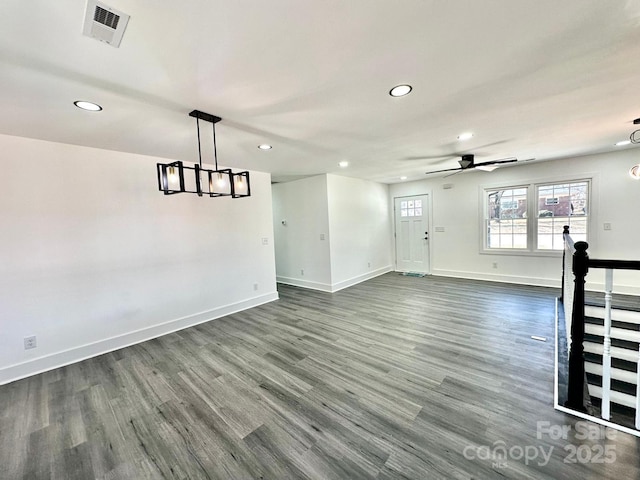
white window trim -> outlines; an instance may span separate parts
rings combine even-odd
[[[587,218],[587,239],[593,238],[592,236],[591,223],[592,225],[591,211],[592,185],[593,183],[591,178],[583,178],[566,181],[567,180],[562,180],[551,182],[537,182],[531,185],[534,190],[534,194],[535,198],[532,203],[537,211],[538,206],[537,201],[538,190],[540,186],[545,186],[565,184],[586,182],[588,186],[587,211],[586,220]],[[539,217],[536,215],[532,231],[535,243],[531,246],[536,248],[532,250],[535,254],[542,254],[554,252],[561,256],[563,249],[556,250],[542,249],[538,249],[537,238]]]
[[[488,216],[487,205],[487,195],[489,191],[493,191],[505,189],[525,189],[527,192],[527,212],[530,208],[530,184],[510,184],[505,186],[489,187],[483,188],[481,191],[481,238],[481,253],[491,253],[517,255],[526,254],[531,251],[529,247],[524,249],[520,248],[488,248],[487,245],[486,224]],[[529,223],[527,218],[527,245],[531,245],[530,240]]]
[[[588,207],[587,239],[595,238],[595,227],[597,220],[593,207],[597,202],[597,173],[584,173],[579,175],[566,175],[547,178],[537,178],[525,183],[516,181],[508,182],[498,182],[479,186],[479,222],[480,246],[479,253],[483,255],[502,255],[544,257],[562,257],[562,250],[537,249],[537,215],[534,222],[530,222],[531,218],[527,217],[527,249],[511,249],[487,248],[486,241],[486,220],[488,216],[486,199],[488,192],[503,189],[527,188],[527,213],[537,211],[537,188],[542,185],[548,185],[570,183],[588,182],[589,186]]]

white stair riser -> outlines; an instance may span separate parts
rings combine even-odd
[[[611,391],[610,396],[611,402],[620,405],[635,409],[636,405],[635,396],[630,395],[615,391]],[[602,398],[602,388],[594,385],[589,385],[589,394],[594,397],[598,398]]]
[[[635,342],[640,342],[640,331],[635,331],[612,327],[611,330],[611,338],[630,341]],[[585,333],[602,337],[604,336],[604,327],[599,325],[591,324],[585,324]]]
[[[611,357],[617,359],[624,360],[635,363],[638,361],[638,352],[634,350],[627,349],[619,347],[611,346]],[[603,355],[603,345],[601,344],[590,342],[584,341],[584,348],[585,352],[593,353],[594,354]]]
[[[639,325],[640,323],[640,312],[615,309],[615,308],[611,310],[611,316],[612,320],[624,322],[632,324]],[[605,310],[603,307],[585,306],[585,316],[595,318],[604,319],[605,314]]]
[[[636,373],[625,370],[615,368],[611,368],[611,377],[613,380],[617,380],[636,385]],[[603,368],[602,365],[588,362],[585,362],[585,368],[586,372],[597,375],[602,376],[603,372]]]

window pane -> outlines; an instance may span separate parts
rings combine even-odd
[[[406,209],[407,207],[407,201],[401,201],[401,209]]]
[[[527,248],[527,222],[526,218],[524,219],[515,219],[513,222],[513,248]]]
[[[563,246],[563,238],[562,234],[564,225],[569,225],[572,238],[576,241],[586,239],[587,228],[588,182],[574,182],[549,185],[542,185],[537,187],[537,214],[538,218],[537,227],[537,248],[544,250],[561,250]]]
[[[422,216],[422,208],[415,208],[415,216]]]
[[[527,189],[523,187],[508,189],[487,191],[487,233],[486,242],[487,248],[512,248],[527,249]]]
[[[407,209],[401,209],[401,217],[407,217]]]
[[[412,217],[416,214],[415,213],[413,208],[409,208],[408,210],[408,214],[411,218]]]
[[[408,206],[409,208],[413,208],[414,206],[414,201],[408,201]]]
[[[415,200],[415,207],[417,208],[421,208],[422,206],[422,201],[420,200]]]

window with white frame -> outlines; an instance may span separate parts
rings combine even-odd
[[[536,185],[537,218],[536,233],[536,246],[538,250],[563,250],[563,225],[569,225],[571,237],[575,241],[587,239],[588,215],[589,181],[580,181],[542,185]]]
[[[527,187],[514,187],[512,188],[491,190],[487,191],[486,248],[491,249],[527,249],[528,242],[527,227]]]
[[[483,246],[485,251],[518,251],[525,252],[563,250],[563,225],[569,225],[573,240],[586,240],[588,231],[590,184],[589,180],[574,180],[564,182],[535,184],[484,189],[484,232]]]

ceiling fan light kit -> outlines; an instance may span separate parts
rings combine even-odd
[[[165,164],[157,163],[158,188],[166,195],[182,193],[194,193],[200,196],[218,197],[229,196],[236,198],[249,197],[251,193],[249,171],[235,173],[230,169],[218,169],[215,128],[215,124],[222,118],[198,110],[194,110],[188,115],[196,119],[198,141],[199,163],[191,167],[185,166],[182,161],[178,161]],[[205,169],[202,165],[202,161],[199,120],[212,123],[215,170]]]

